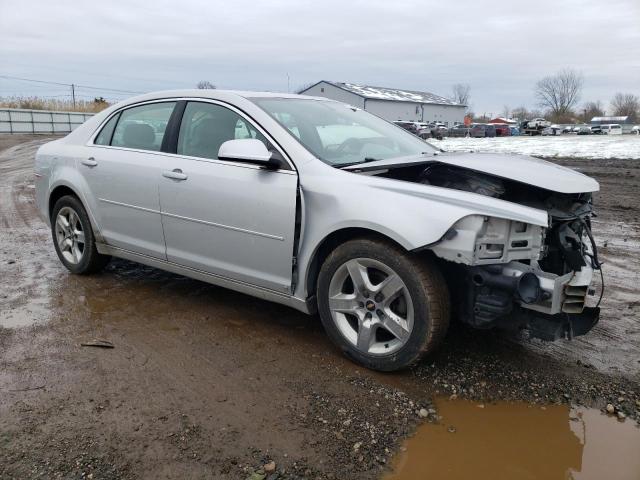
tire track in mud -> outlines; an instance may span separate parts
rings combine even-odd
[[[36,210],[33,165],[36,151],[42,144],[51,141],[51,137],[43,137],[11,147],[0,152],[0,275],[3,279],[3,288],[0,294],[0,327],[4,324],[11,326],[29,325],[47,318],[48,291],[55,285],[54,279],[61,273],[60,266],[56,264],[49,237],[49,228],[38,218]]]

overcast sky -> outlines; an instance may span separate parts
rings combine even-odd
[[[323,79],[426,91],[449,97],[453,83],[470,83],[473,111],[497,114],[506,106],[536,106],[532,91],[535,80],[566,67],[583,71],[585,79],[582,101],[601,100],[608,106],[611,96],[618,91],[640,94],[640,0],[529,0],[487,1],[317,0],[312,2],[281,0],[262,1],[130,0],[124,1],[0,0],[0,75],[136,91],[147,91],[195,86],[197,80],[209,80],[220,88],[284,91]],[[69,95],[66,87],[0,79],[0,95]],[[124,98],[126,94],[80,89],[79,96],[101,94],[109,99]]]

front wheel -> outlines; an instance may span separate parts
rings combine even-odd
[[[110,257],[100,254],[96,249],[94,236],[88,215],[79,199],[74,196],[66,195],[57,200],[52,210],[51,227],[54,244],[57,253],[60,260],[69,271],[76,274],[86,274],[98,272],[109,262]]]
[[[425,258],[409,254],[393,244],[373,239],[357,239],[345,243],[332,252],[321,267],[318,283],[317,294],[320,317],[329,337],[348,356],[365,367],[382,371],[392,371],[415,364],[421,357],[435,349],[446,333],[449,321],[449,295],[444,279],[436,266]]]

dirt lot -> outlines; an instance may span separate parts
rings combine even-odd
[[[480,401],[517,400],[540,404],[559,403],[603,408],[609,402],[632,423],[640,417],[640,160],[553,160],[589,173],[601,182],[595,231],[605,264],[606,292],[600,324],[585,338],[549,344],[453,326],[441,351],[410,371],[385,376],[366,371],[343,359],[329,343],[317,318],[216,287],[124,261],[113,261],[104,273],[89,277],[70,276],[56,258],[48,229],[35,213],[32,166],[34,152],[46,138],[0,136],[0,478],[249,478],[318,478],[355,479],[376,478],[384,474],[394,452],[423,419],[418,413],[424,407],[430,421],[438,419],[433,396],[456,396]],[[79,344],[97,338],[114,342],[114,349],[83,347]],[[276,472],[258,470],[273,460]]]

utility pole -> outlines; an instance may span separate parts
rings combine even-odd
[[[73,84],[71,84],[72,100],[74,110],[76,109],[76,105],[75,90],[75,85]]]
[[[290,93],[290,77],[288,73],[286,74],[287,76],[287,93]]]

